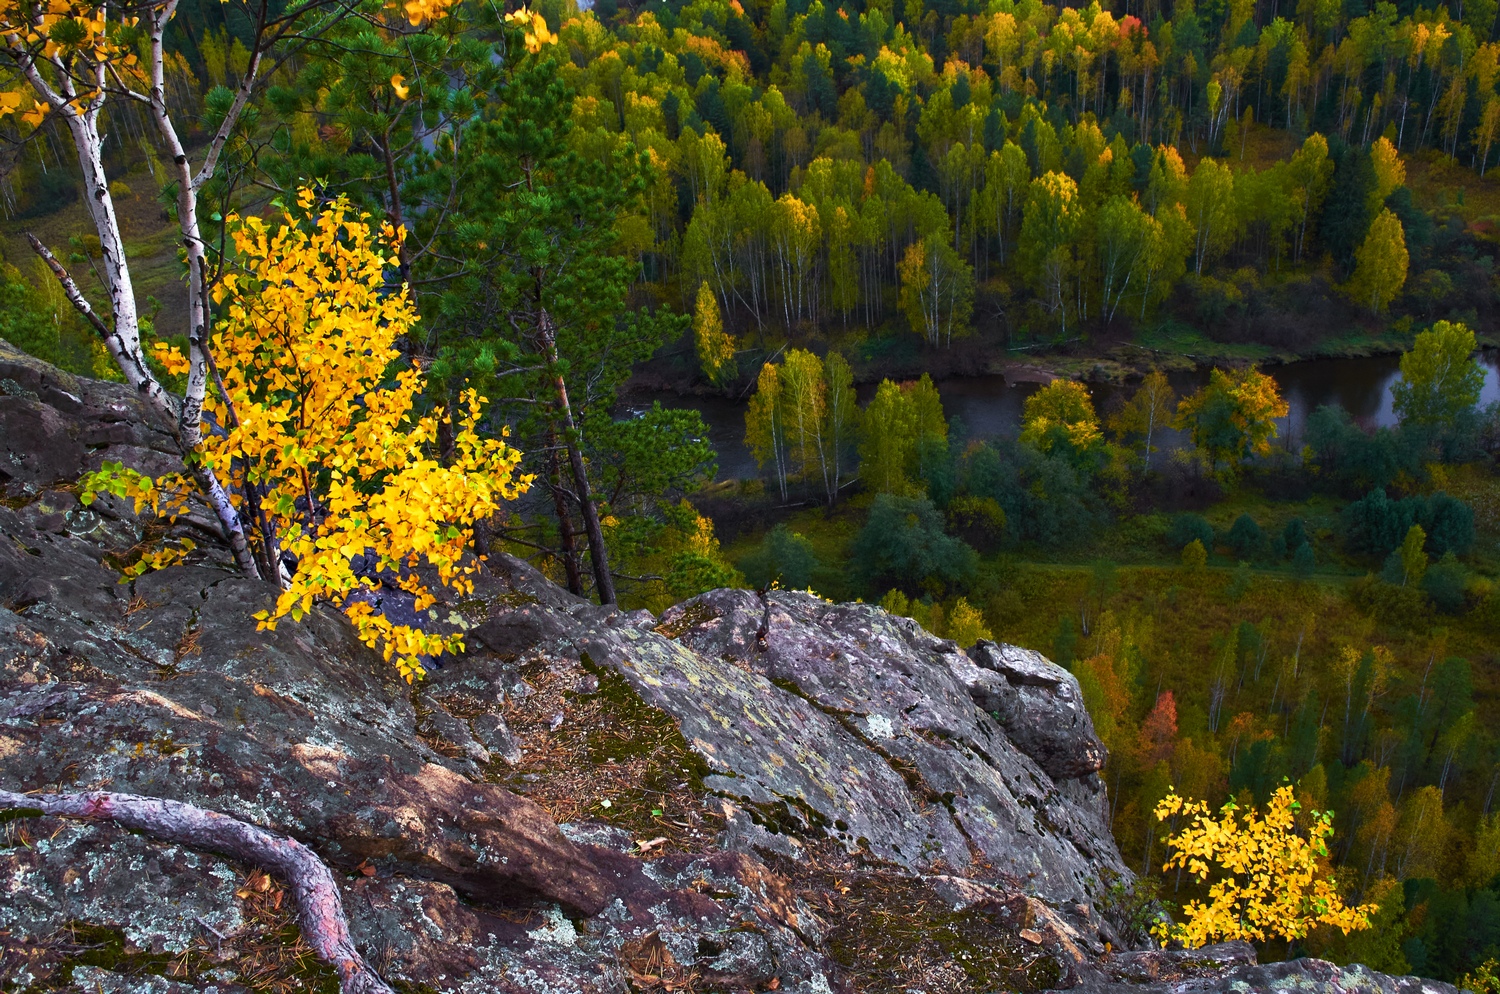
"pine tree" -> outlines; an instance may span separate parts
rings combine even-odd
[[[451,280],[427,346],[438,356],[433,371],[457,377],[493,375],[486,392],[513,422],[543,465],[536,469],[550,490],[570,589],[583,593],[573,519],[581,517],[595,591],[602,604],[615,602],[614,583],[594,479],[590,478],[586,427],[614,406],[615,393],[635,364],[684,331],[690,317],[627,307],[628,294],[639,273],[639,259],[622,244],[619,228],[638,209],[655,173],[653,163],[623,139],[586,157],[575,147],[574,98],[559,75],[552,47],[526,44],[528,55],[506,59],[507,75],[484,123],[459,150],[463,222],[438,236],[442,255],[464,260],[463,278]],[[511,38],[512,52],[520,51],[520,39]]]

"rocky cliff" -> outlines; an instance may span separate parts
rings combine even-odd
[[[467,629],[469,650],[410,689],[332,613],[258,633],[250,615],[270,602],[271,589],[235,576],[206,519],[176,523],[202,543],[189,562],[121,584],[118,567],[168,530],[109,497],[82,508],[72,482],[107,458],[153,472],[171,465],[171,437],[119,386],[75,379],[0,347],[0,789],[28,792],[116,791],[186,801],[301,840],[335,871],[356,946],[397,990],[432,992],[788,991],[793,992],[1191,989],[1452,990],[1309,962],[1259,967],[1243,947],[1210,954],[1104,953],[1134,944],[1113,898],[1130,879],[1104,821],[1103,754],[1072,676],[1033,652],[987,642],[965,650],[868,605],[827,603],[807,594],[715,590],[658,616],[599,608],[566,594],[521,560],[496,558],[472,598],[436,611],[432,622]],[[18,816],[0,825],[0,986],[7,990],[202,991],[338,989],[333,972],[310,955],[293,922],[283,882],[211,852],[94,822]]]

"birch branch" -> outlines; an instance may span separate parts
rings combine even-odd
[[[65,297],[99,334],[108,352],[122,372],[135,374],[132,378],[138,387],[156,407],[173,419],[177,416],[176,406],[171,397],[157,382],[144,362],[143,356],[131,349],[117,330],[108,326],[92,306],[71,275],[48,248],[30,231],[24,233],[31,248],[50,269],[62,287]]]
[[[28,231],[24,235],[32,249],[46,264],[58,280],[67,299],[104,339],[109,339],[112,332],[95,311],[74,280],[49,249],[32,233]]]

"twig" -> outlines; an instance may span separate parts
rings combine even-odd
[[[285,883],[293,895],[303,936],[317,955],[337,971],[343,994],[395,994],[390,987],[368,966],[353,945],[337,885],[329,869],[311,850],[292,839],[272,833],[228,815],[173,800],[107,792],[29,796],[0,789],[0,809],[95,821],[108,821],[159,840],[212,851],[261,868]]]
[[[637,576],[620,572],[611,569],[611,573],[614,577],[637,582],[644,582],[661,581],[665,579],[663,575],[648,574]]]
[[[39,241],[34,234],[28,231],[24,235],[32,249],[50,268],[62,286],[67,299],[92,325],[101,336],[107,339],[111,334],[110,330],[94,310],[72,277],[48,248]]]

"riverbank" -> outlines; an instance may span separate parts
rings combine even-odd
[[[978,377],[1003,377],[1009,384],[1044,384],[1058,378],[1118,386],[1135,382],[1154,369],[1180,373],[1204,371],[1214,366],[1282,366],[1319,360],[1368,358],[1399,355],[1408,349],[1421,325],[1396,323],[1375,332],[1356,328],[1293,351],[1262,344],[1217,341],[1190,324],[1172,318],[1128,337],[1089,336],[1061,341],[1014,344],[1003,334],[974,334],[941,348],[927,348],[916,336],[887,332],[873,335],[859,331],[817,337],[790,347],[805,347],[821,354],[836,349],[849,358],[856,385],[915,379],[926,373],[936,382]],[[754,389],[755,376],[763,362],[776,360],[789,343],[772,339],[739,352],[740,377],[729,389],[713,387],[700,373],[689,335],[638,367],[621,392],[627,403],[645,396],[677,395],[683,397],[747,399]],[[1500,338],[1479,335],[1481,349],[1500,349]]]
[[[966,439],[1013,437],[1018,432],[1027,396],[1058,375],[1086,381],[1096,410],[1105,417],[1122,406],[1134,390],[1139,375],[1150,368],[1164,368],[1177,395],[1187,395],[1206,383],[1211,367],[1244,358],[1160,351],[1134,343],[1119,343],[1111,355],[1038,357],[1056,361],[994,362],[987,370],[966,375],[934,376],[947,418]],[[1343,407],[1356,422],[1371,428],[1395,425],[1392,388],[1400,378],[1399,355],[1410,343],[1370,338],[1356,341],[1351,337],[1328,355],[1312,358],[1280,356],[1263,364],[1288,403],[1288,415],[1278,422],[1277,444],[1295,451],[1310,413],[1329,403]],[[633,390],[622,397],[621,414],[645,410],[653,403],[699,411],[719,458],[719,479],[758,479],[760,470],[744,441],[746,408],[753,384],[731,396],[674,389],[660,380],[660,390]],[[1480,405],[1500,400],[1500,350],[1488,349],[1480,357],[1486,374]],[[1164,451],[1188,444],[1185,436],[1165,428],[1155,442]],[[857,388],[861,403],[868,402],[877,379],[866,374]]]

